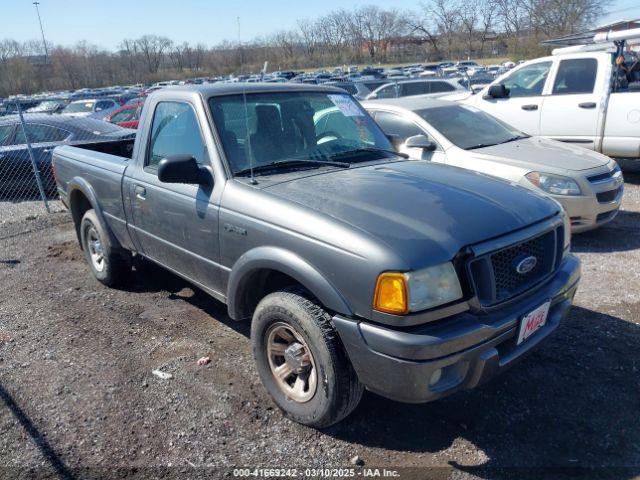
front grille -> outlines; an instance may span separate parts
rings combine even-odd
[[[617,197],[620,191],[620,187],[616,189],[599,193],[596,195],[599,203],[609,203],[614,201]]]
[[[591,176],[587,178],[589,182],[594,183],[605,181],[611,178],[615,172],[616,171],[611,171],[613,172],[609,172],[597,175]]]
[[[617,167],[612,170],[608,172],[587,177],[587,180],[592,183],[597,183],[609,180],[611,178],[615,175],[620,171],[620,167]]]
[[[555,229],[525,241],[485,255],[472,260],[469,267],[470,275],[480,302],[483,306],[492,306],[514,298],[539,283],[552,273],[562,258],[563,226]],[[532,268],[519,271],[517,267],[523,265],[525,259],[535,258],[535,264]]]

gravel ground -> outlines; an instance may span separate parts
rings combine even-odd
[[[483,387],[425,405],[403,405],[367,393],[358,409],[345,422],[321,432],[286,421],[266,396],[253,367],[246,324],[230,321],[223,306],[169,273],[153,267],[141,268],[123,290],[105,289],[90,276],[66,213],[43,217],[17,207],[9,238],[3,223],[0,248],[12,248],[11,260],[0,267],[0,478],[128,478],[168,476],[182,478],[233,476],[232,466],[293,468],[318,467],[354,467],[351,461],[356,454],[364,463],[354,474],[365,474],[367,468],[399,468],[400,478],[607,478],[631,479],[640,476],[640,273],[640,176],[628,176],[623,211],[609,227],[574,238],[574,249],[583,261],[583,281],[571,315],[552,338],[513,369]],[[174,376],[163,381],[150,373],[157,368]],[[200,368],[195,362],[202,356],[210,356],[213,362]]]

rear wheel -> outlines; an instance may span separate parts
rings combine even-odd
[[[80,236],[83,250],[87,261],[96,279],[105,285],[109,286],[113,286],[122,282],[126,277],[131,268],[131,258],[130,253],[118,246],[113,246],[109,237],[102,227],[94,210],[90,209],[84,215],[81,221],[80,230]]]
[[[338,337],[331,323],[331,317],[317,304],[298,292],[280,291],[268,295],[259,303],[254,314],[251,332],[252,344],[258,372],[265,387],[276,404],[294,421],[311,426],[320,428],[329,426],[340,421],[355,409],[361,398],[363,389]]]

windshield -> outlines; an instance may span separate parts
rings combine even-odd
[[[252,93],[245,95],[216,96],[209,99],[209,105],[230,167],[234,174],[245,174],[248,168],[260,169],[270,165],[293,165],[311,168],[334,165],[338,161],[343,164],[397,157],[389,152],[393,147],[380,129],[353,98],[347,94],[316,92],[283,92],[279,93]]]
[[[507,125],[486,113],[472,107],[460,105],[451,105],[420,110],[415,112],[456,146],[465,150],[495,145],[526,137],[523,133],[514,128]]]
[[[70,104],[63,109],[63,113],[75,113],[92,112],[92,107],[93,109],[94,102],[76,102]]]

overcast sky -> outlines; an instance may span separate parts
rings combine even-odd
[[[55,44],[70,45],[82,40],[110,49],[115,49],[122,38],[135,38],[145,34],[165,35],[175,41],[201,42],[207,45],[216,44],[226,39],[236,42],[238,31],[236,17],[240,17],[242,40],[247,40],[295,26],[296,20],[303,18],[315,18],[332,10],[370,4],[401,9],[419,10],[421,2],[416,0],[324,0],[318,1],[290,0],[62,0],[40,0],[40,11],[47,40]],[[12,38],[17,40],[40,39],[40,34],[35,8],[31,0],[0,0],[1,23],[0,38]],[[613,13],[602,19],[601,23],[625,18],[640,18],[640,0],[614,0],[610,8]]]

